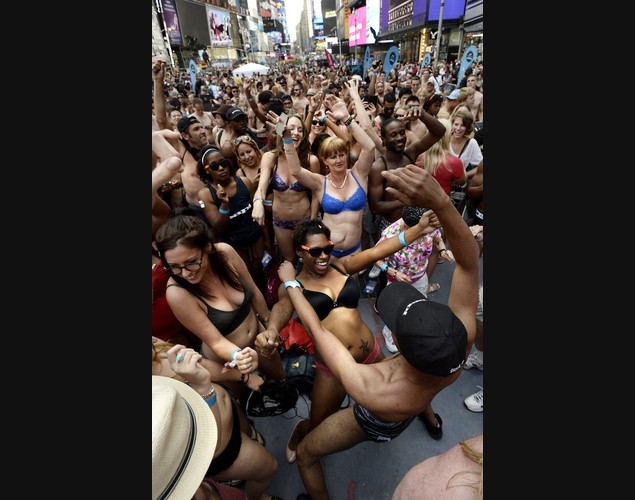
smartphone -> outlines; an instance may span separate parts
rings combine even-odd
[[[288,118],[288,117],[284,112],[279,115],[280,121],[277,123],[276,130],[277,135],[282,136],[284,132]]]

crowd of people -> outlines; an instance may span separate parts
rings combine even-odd
[[[297,498],[329,499],[328,484],[320,459],[368,440],[387,444],[419,417],[433,440],[443,438],[443,418],[432,410],[432,398],[456,380],[465,368],[483,369],[483,294],[478,265],[483,252],[483,63],[473,63],[462,83],[438,77],[450,72],[444,60],[434,70],[412,62],[397,63],[387,75],[377,60],[363,77],[344,65],[330,71],[307,64],[274,66],[268,74],[234,79],[230,70],[209,70],[192,84],[172,73],[160,59],[152,64],[152,282],[153,498],[280,499],[267,491],[278,468],[277,459],[265,448],[265,439],[248,418],[238,399],[246,391],[257,391],[267,379],[284,381],[286,374],[279,351],[280,333],[292,318],[299,318],[315,345],[316,370],[309,415],[295,424],[287,442],[286,461],[296,464],[307,493]],[[393,498],[405,498],[422,485],[434,492],[452,488],[455,498],[482,499],[483,435],[456,444],[432,462],[425,460],[405,475]],[[380,279],[373,306],[384,324],[381,336],[365,323],[359,311],[359,275],[366,272]],[[431,280],[435,269],[443,261],[454,267],[447,305],[428,299],[441,286]],[[463,401],[469,411],[483,412],[483,389]],[[272,278],[280,279],[276,303],[270,306],[265,298]],[[176,444],[169,432],[190,433],[191,449]],[[347,394],[355,404],[340,409]],[[463,474],[474,479],[468,482],[456,480]],[[196,466],[187,461],[198,455]]]

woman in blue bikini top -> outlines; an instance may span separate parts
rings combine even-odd
[[[337,258],[361,252],[362,219],[367,201],[368,177],[374,158],[375,145],[363,128],[350,116],[343,100],[334,95],[327,95],[324,100],[328,115],[333,121],[338,120],[346,125],[348,130],[361,146],[361,150],[357,162],[349,169],[349,145],[339,137],[330,137],[323,140],[319,148],[318,156],[329,169],[329,174],[313,173],[301,168],[297,157],[290,149],[285,151],[291,174],[312,191],[314,197],[320,201],[323,211],[323,221],[332,231],[331,239],[335,245],[332,255]],[[351,86],[351,95],[358,90],[355,86]],[[290,133],[286,129],[283,138]]]

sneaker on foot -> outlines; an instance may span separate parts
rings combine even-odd
[[[399,351],[398,350],[393,340],[391,330],[386,326],[384,326],[382,330],[382,334],[385,340],[385,344],[387,348],[391,353],[395,353]]]
[[[374,265],[368,275],[370,279],[374,279],[378,277],[380,275],[381,269],[375,265]]]
[[[480,388],[480,391],[477,392],[466,398],[464,401],[465,406],[472,412],[483,412],[483,388],[480,386],[476,386]]]
[[[469,355],[464,365],[464,369],[470,369],[475,367],[482,371],[483,371],[483,361],[479,358],[475,352]]]

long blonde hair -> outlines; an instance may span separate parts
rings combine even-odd
[[[445,127],[445,132],[443,136],[425,151],[420,155],[418,165],[422,167],[431,174],[435,176],[437,169],[441,166],[446,167],[445,162],[446,157],[451,155],[449,148],[450,133],[451,127],[451,122],[447,119],[443,118],[439,118],[439,120]]]
[[[446,485],[446,490],[452,487],[465,486],[475,489],[478,493],[479,499],[483,499],[483,461],[483,451],[478,451],[472,447],[464,440],[459,443],[463,452],[466,457],[475,463],[480,466],[480,470],[467,470],[458,472],[451,476]],[[470,475],[474,478],[468,482],[459,482],[458,480],[463,476],[468,476]]]

